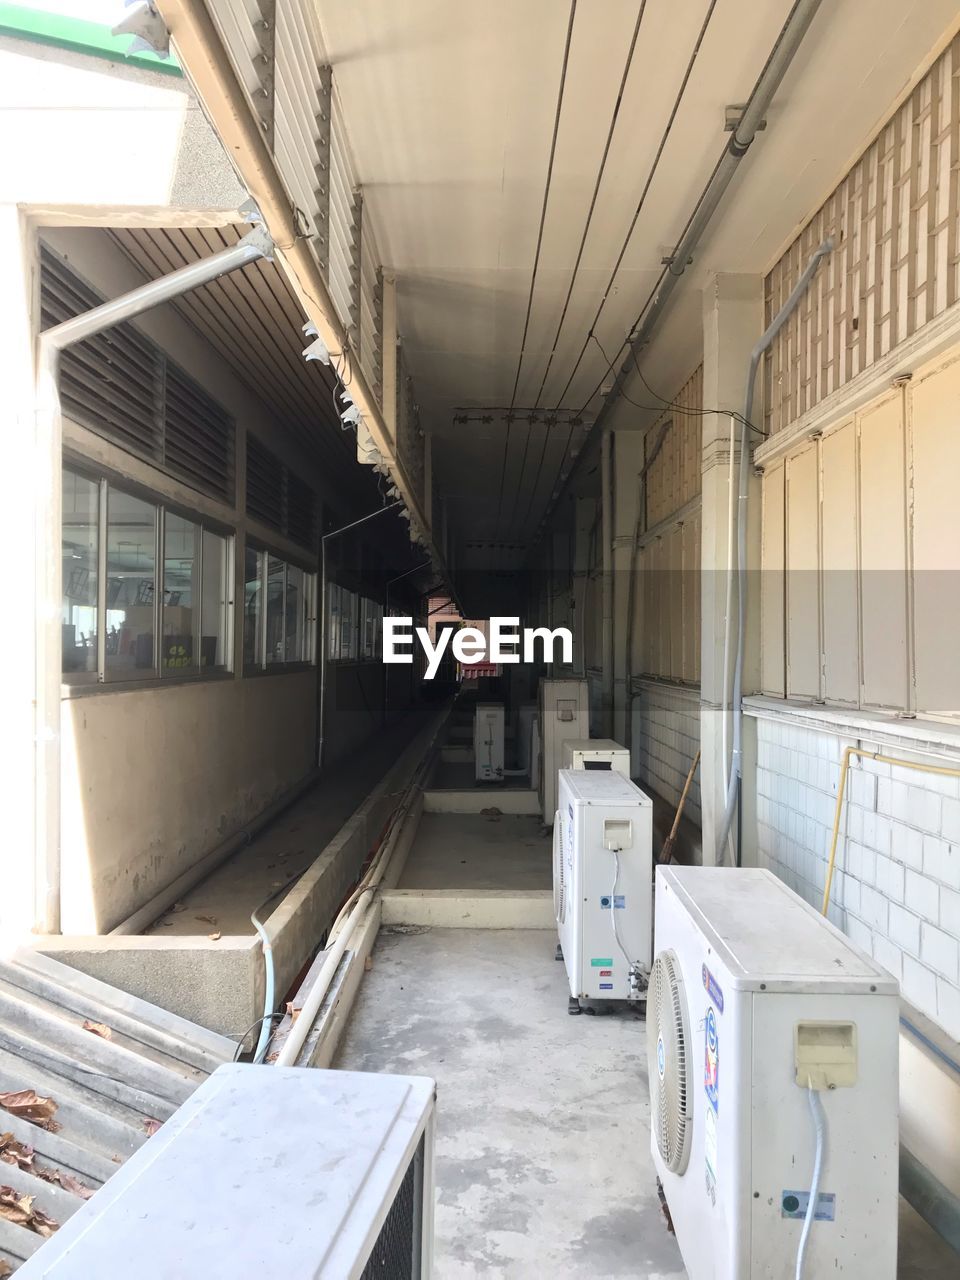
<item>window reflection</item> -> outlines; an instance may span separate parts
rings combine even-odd
[[[62,668],[64,672],[97,672],[98,563],[99,545],[99,483],[66,470],[63,474],[62,501]]]
[[[155,669],[155,600],[157,508],[152,504],[112,487],[108,496],[107,552],[106,673],[113,676],[145,674]]]

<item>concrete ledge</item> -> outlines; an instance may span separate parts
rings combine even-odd
[[[424,811],[430,813],[464,813],[477,814],[486,809],[497,808],[502,814],[527,815],[540,815],[540,806],[537,792],[527,789],[489,787],[482,789],[456,790],[432,789],[424,792]]]
[[[145,936],[134,935],[64,936],[39,937],[32,943],[33,949],[133,995],[224,1035],[238,1037],[263,1013],[264,977],[260,942],[256,936],[226,936],[212,942],[207,936]]]
[[[222,937],[213,942],[205,935],[126,935],[37,937],[32,948],[220,1034],[239,1037],[263,1014],[265,975],[260,939],[252,934]],[[389,818],[424,757],[433,750],[446,725],[449,709],[443,709],[414,737],[385,776],[311,864],[264,923],[272,942],[278,1003],[316,950],[344,898],[355,884],[367,855],[379,842]]]
[[[382,924],[484,929],[556,929],[552,890],[393,890],[384,894],[382,900]]]

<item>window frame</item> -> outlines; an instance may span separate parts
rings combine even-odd
[[[95,671],[67,672],[61,667],[61,687],[69,691],[169,686],[181,683],[235,677],[234,658],[237,530],[230,525],[166,498],[137,481],[120,476],[86,459],[78,459],[64,451],[60,473],[70,472],[96,485],[98,490],[97,527],[97,654]],[[203,536],[204,531],[215,534],[226,542],[224,630],[223,642],[224,664],[207,669],[199,664],[173,674],[164,674],[161,658],[163,633],[165,521],[168,513],[189,521],[197,528],[201,562],[198,574],[198,596],[191,625],[194,633],[202,624]],[[106,648],[107,630],[109,497],[111,489],[149,504],[155,509],[153,616],[154,649],[152,666],[128,673],[108,670]]]
[[[257,643],[254,647],[254,659],[242,658],[242,675],[252,677],[308,670],[317,664],[317,571],[306,562],[276,549],[260,539],[247,537],[244,546],[244,601],[241,624],[244,629],[244,646],[246,621],[246,556],[252,552],[258,557],[257,579],[260,596],[260,606],[257,621]],[[270,660],[268,654],[268,594],[269,564],[271,559],[283,563],[283,593],[281,609],[281,651],[285,651],[287,638],[287,595],[288,571],[292,566],[303,574],[302,600],[299,605],[299,617],[301,633],[301,654],[295,659]]]

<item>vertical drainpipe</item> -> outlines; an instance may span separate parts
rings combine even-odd
[[[612,534],[613,524],[612,499],[612,455],[613,443],[611,430],[607,428],[603,432],[601,439],[601,526],[602,548],[602,616],[601,661],[602,668],[601,689],[602,735],[609,738],[613,735],[613,560]]]
[[[62,350],[258,259],[273,257],[273,241],[262,226],[257,226],[232,247],[148,283],[41,333],[38,338],[34,484],[37,496],[35,534],[35,573],[37,608],[35,664],[35,795],[36,933],[55,934],[61,932],[61,632],[60,613],[62,597],[61,530],[62,411],[59,388],[59,357]]]

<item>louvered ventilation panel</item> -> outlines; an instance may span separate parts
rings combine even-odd
[[[288,471],[286,477],[286,533],[293,541],[306,548],[315,549],[317,538],[316,501],[314,493],[303,481]]]
[[[233,420],[195,381],[168,361],[166,367],[164,406],[164,464],[167,470],[183,479],[196,488],[203,489],[227,500],[232,500],[235,430]]]
[[[249,515],[278,530],[283,528],[283,506],[284,471],[283,464],[252,435],[248,435],[246,454],[246,508]]]
[[[204,493],[231,500],[234,470],[235,424],[228,414],[195,380],[170,361],[156,344],[127,322],[61,352],[60,385],[63,413],[68,417]],[[99,306],[105,299],[82,281],[56,254],[41,246],[41,326],[45,329]]]
[[[120,324],[95,337],[65,349],[60,356],[60,389],[64,415],[155,464],[161,460],[161,406],[162,362],[159,351],[130,324]],[[46,329],[99,306],[105,299],[80,280],[57,255],[41,246],[41,329]]]

